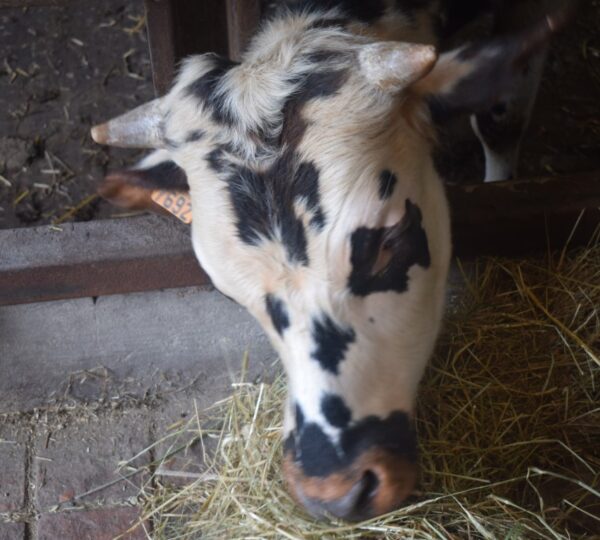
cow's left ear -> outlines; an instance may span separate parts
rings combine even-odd
[[[152,199],[152,193],[156,190],[161,190],[179,192],[188,192],[189,188],[185,172],[169,158],[165,151],[156,151],[148,156],[132,169],[116,171],[108,174],[98,188],[98,193],[105,199],[119,207],[134,210],[147,210],[165,213]]]
[[[529,60],[538,52],[543,49],[553,34],[565,26],[572,14],[572,9],[564,9],[547,16],[539,22],[516,34],[501,36],[485,41],[468,45],[441,55],[431,71],[411,87],[411,91],[428,100],[434,114],[446,115],[463,112],[472,113],[481,113],[487,111],[494,104],[510,96],[518,77],[527,69]]]

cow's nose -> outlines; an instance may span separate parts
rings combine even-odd
[[[285,456],[284,470],[292,496],[316,518],[322,518],[329,515],[352,521],[356,521],[366,519],[389,512],[397,508],[413,491],[417,477],[417,465],[402,456],[397,456],[385,449],[371,448],[360,456],[349,466],[326,477],[304,476],[300,465],[294,461],[291,453]]]

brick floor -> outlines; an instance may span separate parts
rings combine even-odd
[[[0,512],[5,512],[18,511],[22,509],[25,503],[26,467],[26,433],[22,430],[18,430],[10,426],[0,426]]]
[[[119,461],[129,459],[150,445],[148,417],[139,411],[127,411],[120,414],[113,414],[100,418],[92,416],[78,420],[72,420],[61,429],[43,428],[37,433],[34,445],[32,470],[35,483],[35,505],[38,510],[43,511],[72,497],[93,490],[119,478],[116,469]],[[82,500],[86,502],[97,501],[122,501],[137,494],[143,475],[137,475],[94,493]],[[143,457],[136,465],[147,463],[147,457]]]
[[[195,421],[192,426],[192,432],[177,434],[184,430],[189,421],[195,418],[194,400],[190,398],[181,400],[177,399],[170,400],[162,405],[155,413],[153,420],[154,438],[159,441],[154,450],[155,458],[158,462],[157,471],[162,483],[169,483],[175,485],[182,486],[195,481],[195,475],[200,474],[206,470],[203,460],[202,445],[198,442],[191,446],[187,446],[191,439],[197,435]],[[212,439],[204,442],[204,448],[207,453],[215,446],[216,441]],[[165,457],[179,447],[186,447],[169,458]],[[200,402],[198,406],[200,410],[208,405]]]
[[[122,534],[135,524],[139,517],[139,513],[136,508],[118,507],[116,508],[103,508],[95,510],[61,512],[52,514],[43,514],[37,525],[37,540],[112,540]],[[150,538],[150,530],[146,532],[141,524],[131,532],[122,536],[123,540],[146,540]]]

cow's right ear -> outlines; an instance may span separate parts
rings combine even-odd
[[[412,92],[426,99],[435,115],[446,116],[456,113],[480,113],[485,112],[496,103],[510,97],[517,80],[528,67],[529,60],[546,45],[554,33],[563,28],[572,17],[573,11],[571,6],[550,14],[537,23],[516,34],[500,36],[486,41],[471,44],[440,55],[436,64],[430,72],[411,87]]]
[[[156,190],[161,190],[179,192],[189,192],[189,187],[185,172],[170,159],[165,151],[158,151],[151,154],[143,160],[133,169],[116,171],[108,174],[98,188],[98,193],[105,199],[119,207],[131,210],[149,210],[161,213],[168,213],[152,200],[152,193]]]

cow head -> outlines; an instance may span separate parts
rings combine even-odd
[[[158,149],[135,169],[111,174],[101,190],[107,197],[123,204],[144,206],[146,188],[189,189],[193,208],[192,238],[196,256],[218,289],[247,308],[261,324],[284,362],[290,384],[286,408],[284,469],[292,494],[313,514],[358,519],[393,510],[410,494],[416,479],[416,445],[412,419],[417,387],[439,331],[451,247],[449,217],[442,184],[432,165],[430,108],[452,110],[484,108],[505,86],[525,49],[524,40],[507,40],[464,48],[438,57],[431,46],[377,41],[366,33],[351,32],[336,12],[291,14],[267,23],[240,65],[212,54],[186,59],[170,94],[93,130],[94,139],[102,143]]]

